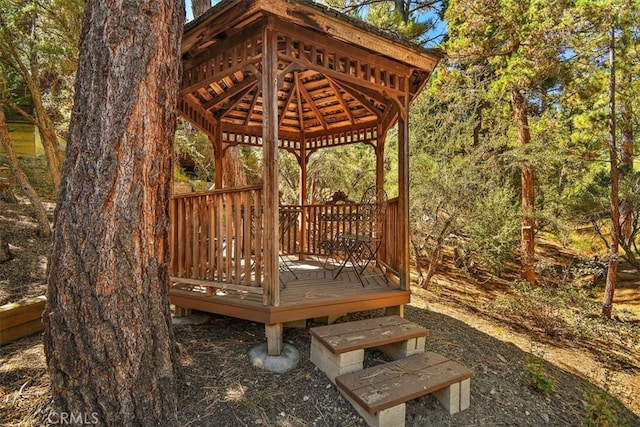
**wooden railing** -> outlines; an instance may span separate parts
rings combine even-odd
[[[400,250],[397,243],[398,241],[397,236],[399,236],[399,210],[398,199],[394,198],[389,200],[383,228],[383,243],[380,252],[380,258],[397,276],[399,269]]]
[[[341,234],[351,234],[355,232],[358,204],[338,204],[334,205],[306,205],[301,208],[301,215],[296,228],[292,227],[284,231],[280,241],[280,249],[282,253],[296,255],[326,255],[326,248],[322,242]],[[398,201],[395,197],[389,201],[383,227],[383,243],[379,253],[380,259],[397,274],[399,257],[397,242],[393,237],[398,235]],[[284,208],[300,208],[292,205]]]
[[[170,202],[170,252],[171,256],[170,269],[173,280],[188,283],[196,283],[200,280],[226,284],[228,288],[233,288],[255,292],[261,292],[263,273],[261,265],[263,250],[262,227],[262,186],[226,189],[207,192],[186,194],[173,197]]]
[[[229,288],[261,293],[264,276],[262,261],[264,248],[263,236],[262,187],[257,186],[226,190],[215,190],[210,192],[185,194],[173,197],[170,203],[170,268],[173,281],[197,284],[201,281],[214,282]],[[285,209],[300,209],[299,218],[286,229],[280,229],[280,253],[299,256],[310,255],[323,256],[327,254],[323,241],[338,235],[355,233],[358,204],[338,204],[332,205],[281,206]],[[399,252],[394,236],[398,236],[398,199],[391,199],[388,204],[383,230],[383,243],[379,253],[380,259],[397,275]]]

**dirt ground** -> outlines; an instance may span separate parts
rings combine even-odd
[[[493,304],[510,291],[509,279],[496,279],[483,273],[472,275],[458,270],[449,262],[427,290],[414,287],[412,304],[406,307],[406,317],[428,328],[427,349],[447,356],[474,370],[471,388],[471,408],[450,416],[431,395],[407,403],[407,426],[568,426],[593,425],[640,426],[640,369],[638,333],[640,322],[632,310],[617,310],[618,319],[602,325],[592,334],[549,334],[548,325],[530,327],[528,321],[496,309]],[[329,381],[309,360],[311,321],[305,329],[285,328],[284,339],[300,351],[301,361],[295,369],[285,374],[267,373],[251,366],[247,354],[252,347],[264,341],[263,325],[211,314],[202,325],[175,326],[179,360],[179,426],[361,426],[365,424]],[[49,408],[49,386],[40,334],[0,348],[0,426],[45,426]],[[14,260],[0,265],[0,304],[42,294],[48,246],[37,234],[26,205],[12,205],[0,202],[0,231],[10,243]],[[532,387],[531,372],[549,381],[556,390],[546,395]],[[384,354],[368,350],[365,364],[373,365],[384,361]],[[380,311],[353,314],[338,321],[383,315]],[[638,293],[628,292],[631,308]],[[560,254],[547,254],[550,259],[561,259]],[[606,412],[608,420],[609,425],[601,421]]]

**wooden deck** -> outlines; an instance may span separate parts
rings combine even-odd
[[[324,269],[321,262],[313,260],[298,261],[287,260],[288,264],[298,277],[297,279],[289,272],[281,273],[280,305],[275,307],[263,306],[262,294],[233,289],[216,288],[215,282],[197,284],[175,283],[170,290],[170,303],[183,307],[269,324],[273,324],[372,309],[396,306],[409,303],[410,292],[399,289],[396,279],[391,277],[385,278],[380,271],[368,268],[364,275],[364,288],[360,283],[352,268],[347,268],[334,280],[331,271]]]

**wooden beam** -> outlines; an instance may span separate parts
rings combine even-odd
[[[321,46],[330,51],[334,52],[338,52],[350,58],[396,73],[407,76],[410,71],[407,65],[382,56],[374,52],[376,45],[366,46],[366,50],[361,48],[304,28],[299,25],[294,25],[283,20],[278,20],[277,26],[279,34],[287,35],[293,38],[301,38],[305,42],[313,46]]]
[[[242,135],[254,135],[252,136],[262,137],[262,126],[247,126],[235,124],[226,123],[222,123],[222,128],[223,132],[235,133]],[[288,132],[280,130],[278,132],[278,138],[296,141],[300,141],[300,134],[298,129],[294,132]],[[239,144],[242,145],[256,145],[254,144]]]
[[[300,59],[287,56],[279,53],[278,58],[283,61],[292,62],[298,62],[307,68],[307,70],[312,70],[320,73],[326,76],[339,80],[362,86],[363,87],[371,89],[376,92],[379,93],[387,92],[399,95],[403,95],[405,93],[399,90],[387,87],[353,76],[319,65],[313,63],[304,58]]]
[[[255,64],[258,63],[262,60],[262,54],[244,61],[214,74],[209,77],[203,78],[181,89],[180,94],[184,96],[201,88],[215,83],[239,71],[246,71],[251,72],[253,66],[255,70]]]
[[[327,77],[326,76],[327,81],[336,94],[337,100],[344,110],[348,116],[351,123],[355,125],[355,119],[350,109],[341,94],[338,87],[333,81],[333,80]]]
[[[410,269],[409,244],[410,240],[409,217],[409,124],[408,109],[409,105],[408,98],[408,90],[407,94],[404,98],[405,108],[399,115],[398,126],[398,223],[399,235],[397,236],[399,249],[399,264],[400,288],[404,290],[410,290]]]
[[[238,94],[231,100],[231,104],[223,109],[219,110],[217,115],[219,119],[222,119],[231,113],[234,109],[244,98],[248,94],[258,85],[254,81],[254,84],[246,88]],[[248,109],[247,116],[250,112]],[[246,119],[246,116],[241,119]]]
[[[297,86],[301,95],[313,111],[316,116],[324,128],[329,128],[322,114],[317,107],[315,103],[300,80],[299,77],[297,81]]]
[[[293,98],[295,91],[296,84],[295,77],[291,87],[288,95],[283,106],[282,113],[279,118],[278,121],[278,127],[282,126],[282,122],[286,115],[289,105],[291,102]]]
[[[183,55],[193,50],[200,43],[204,40],[207,40],[223,31],[227,30],[243,20],[254,12],[258,10],[257,5],[251,2],[242,0],[236,0],[228,4],[216,14],[207,18],[203,21],[191,26],[187,23],[181,46]],[[224,21],[216,19],[225,13]]]
[[[248,126],[254,109],[259,96],[262,92],[260,88],[256,91],[256,92],[254,97],[253,97],[252,101],[248,110],[247,116],[244,123],[245,126]]]
[[[278,73],[278,89],[282,89],[282,86],[284,82],[284,78],[287,74],[292,73],[296,71],[302,71],[306,69],[302,64],[298,63],[291,63],[285,67],[282,71]]]
[[[283,341],[283,323],[278,323],[276,324],[265,324],[265,333],[267,341],[267,352],[268,356],[278,356],[281,354]]]
[[[219,94],[203,105],[204,110],[209,110],[215,108],[227,100],[249,88],[250,89],[254,87],[257,83],[257,79],[255,75],[251,75],[240,82],[234,85],[230,88],[223,92]]]
[[[299,231],[299,238],[298,240],[300,245],[299,258],[303,259],[307,242],[307,238],[306,233],[308,225],[307,224],[307,209],[306,207],[308,203],[307,174],[308,155],[306,149],[306,145],[304,132],[302,131],[299,157],[297,157],[300,169],[299,180],[299,204],[302,208]]]
[[[225,38],[226,35],[210,33],[209,39],[212,43],[208,45],[205,49],[194,56],[183,61],[183,66],[185,70],[197,67],[215,58],[220,54],[224,53],[250,41],[260,32],[264,24],[261,20],[245,27],[239,32],[229,37]],[[230,28],[228,26],[221,30],[227,32]],[[250,52],[244,51],[245,55],[250,56]],[[207,31],[205,28],[202,34]],[[219,39],[215,38],[218,35]]]
[[[381,118],[383,113],[364,96],[365,95],[380,103],[386,105],[387,109],[391,101],[382,94],[367,88],[361,87],[356,84],[346,82],[332,79],[333,82],[341,87],[358,101],[368,110],[379,118]]]
[[[390,128],[396,121],[398,116],[399,109],[394,104],[390,105],[380,121],[382,125],[383,132],[387,132]]]
[[[215,135],[212,142],[213,143],[214,161],[214,185],[216,190],[222,188],[223,174],[223,165],[222,158],[223,160],[222,137],[221,126],[220,122],[218,122],[215,129],[216,129]]]
[[[264,297],[263,301],[265,305],[276,306],[280,305],[279,290],[278,247],[279,242],[278,233],[278,224],[279,218],[278,211],[279,205],[277,161],[278,157],[278,122],[277,89],[278,78],[277,69],[277,36],[275,32],[273,22],[269,21],[263,32],[263,61],[262,76],[263,112],[262,135],[263,148],[264,216],[264,260],[265,270]]]
[[[300,130],[304,136],[304,112],[303,108],[301,95],[299,85],[300,87],[299,80],[299,73],[295,71],[294,76],[294,82],[296,91],[297,99],[298,117]]]

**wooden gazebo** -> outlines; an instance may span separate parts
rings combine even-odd
[[[179,109],[183,117],[209,136],[215,150],[215,191],[175,196],[171,202],[171,302],[176,305],[265,323],[269,354],[280,353],[283,323],[299,320],[383,307],[399,313],[410,298],[409,282],[408,157],[408,107],[430,77],[441,55],[381,32],[359,21],[308,0],[224,0],[186,26],[182,45],[183,75]],[[323,227],[348,229],[349,223],[319,224],[326,215],[358,209],[355,205],[311,205],[307,199],[306,173],[309,156],[324,148],[357,143],[371,145],[376,153],[376,184],[383,185],[385,141],[387,131],[398,122],[398,197],[391,201],[384,226],[386,239],[379,258],[388,278],[373,281],[370,287],[350,283],[348,274],[336,280],[320,272],[320,266],[308,263],[301,279],[285,282],[280,277],[279,252],[302,259],[325,255],[320,240]],[[263,147],[263,185],[255,187],[221,188],[224,149],[238,145]],[[300,165],[300,199],[297,208],[301,213],[296,223],[284,230],[279,225],[281,208],[278,198],[278,150],[294,153]]]

